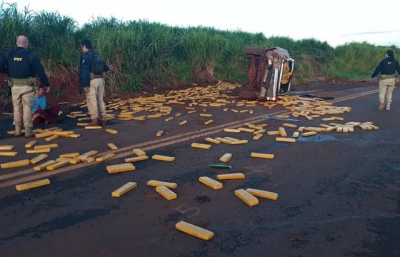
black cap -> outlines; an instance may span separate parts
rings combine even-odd
[[[394,57],[394,51],[393,50],[389,50],[386,52],[391,59],[395,58]]]
[[[86,48],[91,49],[92,49],[92,45],[90,41],[91,40],[85,39],[83,40],[82,40],[81,44],[83,45],[81,46],[86,46]]]

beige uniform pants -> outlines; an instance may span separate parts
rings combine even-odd
[[[23,120],[24,128],[30,127],[31,128],[33,127],[32,118],[32,109],[34,102],[34,91],[32,86],[18,86],[12,86],[12,99],[14,111],[14,121],[16,126],[21,126]]]
[[[97,79],[92,79],[90,82],[90,86],[88,92],[86,93],[87,105],[90,116],[92,120],[98,119],[100,117],[101,120],[106,120],[106,113],[105,104],[103,99],[104,95],[104,86],[103,79],[101,78],[95,78]]]
[[[392,94],[395,86],[396,80],[395,78],[390,78],[388,79],[380,80],[379,85],[379,99],[380,103],[385,103],[385,101],[387,105],[390,105],[392,101]]]

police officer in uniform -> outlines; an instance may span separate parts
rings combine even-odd
[[[83,55],[80,60],[79,71],[79,76],[80,86],[83,90],[86,96],[88,109],[92,122],[88,125],[93,126],[99,125],[98,120],[100,117],[100,125],[105,127],[107,118],[105,104],[103,99],[105,90],[104,85],[102,73],[111,70],[105,63],[101,55],[102,54],[97,53],[92,50],[92,43],[86,39],[82,41],[82,51]]]
[[[14,110],[15,136],[20,138],[21,134],[22,121],[25,128],[25,137],[30,138],[34,136],[32,129],[33,125],[32,120],[32,115],[31,111],[34,101],[36,78],[35,78],[37,74],[41,82],[40,87],[45,89],[43,90],[48,93],[50,89],[49,83],[43,67],[37,56],[28,49],[29,43],[28,39],[22,35],[17,38],[17,48],[11,50],[4,54],[0,58],[0,71],[7,71],[9,78],[9,87],[11,85],[12,99]]]
[[[391,49],[386,52],[386,57],[380,63],[375,70],[371,77],[371,81],[375,77],[380,73],[381,77],[379,84],[379,97],[380,103],[379,110],[382,111],[385,105],[386,100],[386,110],[390,112],[390,108],[392,100],[392,94],[395,86],[396,80],[396,70],[400,76],[400,66],[398,61],[394,57],[394,53]]]

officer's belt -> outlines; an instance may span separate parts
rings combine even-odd
[[[34,86],[36,81],[36,79],[34,78],[20,79],[10,78],[10,83],[11,81],[10,85],[11,87],[14,86]]]
[[[97,79],[98,78],[102,78],[102,76],[103,75],[99,74],[90,73],[90,80]]]
[[[389,79],[396,78],[396,74],[386,75],[388,74],[382,74],[381,77],[382,81],[383,80]]]

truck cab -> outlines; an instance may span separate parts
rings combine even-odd
[[[245,56],[249,61],[248,84],[244,86],[240,94],[240,97],[247,98],[254,95],[260,99],[270,101],[275,101],[280,94],[284,94],[290,91],[291,87],[291,82],[294,70],[294,60],[285,49],[278,47],[267,49],[252,47],[246,47],[245,52]]]

